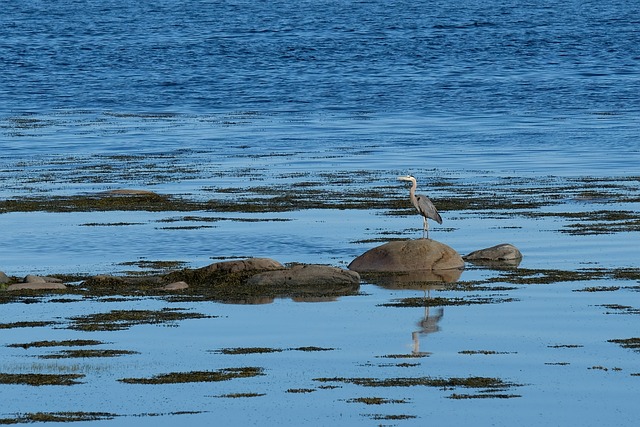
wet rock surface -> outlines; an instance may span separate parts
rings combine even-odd
[[[257,274],[249,278],[246,285],[253,286],[280,286],[284,285],[293,286],[320,286],[343,285],[358,285],[360,281],[360,277],[357,272],[324,265],[309,265],[299,264],[283,270],[275,270]]]
[[[6,288],[7,291],[32,290],[63,290],[67,288],[62,282],[62,280],[54,277],[32,275],[28,275],[20,281],[16,283],[9,284]],[[11,282],[11,278],[2,273],[0,275],[0,284],[7,284]]]
[[[400,272],[423,271],[434,271],[464,268],[464,260],[456,251],[447,245],[431,239],[417,239],[413,240],[393,241],[369,250],[352,261],[348,268],[360,273],[375,272]]]
[[[487,248],[475,251],[463,257],[466,260],[488,260],[492,261],[515,260],[520,259],[523,257],[521,252],[514,246],[507,243],[503,243]]]
[[[354,294],[359,290],[360,277],[357,272],[324,265],[299,264],[288,267],[270,258],[248,258],[244,259],[218,262],[196,269],[187,268],[158,275],[129,276],[95,275],[82,278],[67,287],[60,278],[52,277],[29,275],[22,279],[5,276],[8,285],[3,284],[3,289],[12,291],[29,290],[61,290],[95,296],[135,296],[174,293],[181,298],[200,300],[204,299],[230,302],[257,303],[271,302],[275,297],[289,297],[298,300],[322,299]]]
[[[463,259],[477,265],[495,269],[514,268],[519,266],[523,256],[519,249],[510,244],[503,243],[492,247],[478,250],[471,253],[463,257]]]

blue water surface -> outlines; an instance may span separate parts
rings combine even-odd
[[[137,188],[202,200],[234,196],[219,190],[320,182],[319,190],[383,188],[407,195],[394,177],[412,172],[434,200],[448,195],[444,186],[431,193],[429,184],[440,180],[488,194],[510,182],[516,192],[545,198],[545,187],[576,188],[569,194],[553,194],[562,204],[541,209],[577,212],[616,210],[636,212],[640,163],[640,12],[635,1],[371,0],[154,0],[2,1],[0,17],[0,198],[68,196],[122,188]],[[174,424],[295,425],[465,425],[635,425],[638,414],[634,402],[640,389],[636,352],[607,341],[637,337],[638,292],[634,282],[613,280],[527,285],[496,293],[510,303],[446,308],[436,330],[422,331],[424,308],[400,309],[380,305],[398,298],[424,296],[423,289],[386,289],[363,282],[361,295],[314,304],[280,300],[257,307],[205,303],[173,303],[160,299],[3,304],[0,323],[47,320],[67,321],[69,316],[113,310],[184,308],[220,317],[181,322],[176,328],[141,326],[126,331],[89,334],[58,327],[8,329],[0,335],[0,372],[86,373],[85,384],[66,388],[2,385],[0,420],[35,412],[101,411],[118,414],[110,425]],[[417,216],[390,216],[387,210],[317,209],[266,214],[198,212],[194,215],[224,218],[205,227],[175,229],[166,224],[188,225],[179,212],[0,213],[0,269],[10,275],[122,272],[124,263],[139,260],[177,260],[198,267],[225,257],[268,256],[283,262],[316,262],[341,266],[388,236],[419,237],[421,221]],[[536,269],[637,268],[637,231],[575,236],[561,232],[570,218],[442,211],[445,222],[431,234],[463,253],[508,240],[526,254],[520,267]],[[316,377],[469,377],[500,377],[519,384],[506,392],[520,397],[455,400],[444,390],[429,388],[369,388],[346,384],[323,390]],[[84,339],[88,336],[140,354],[109,360],[42,361],[34,351],[5,345],[40,340]],[[244,382],[155,386],[124,385],[117,378],[252,365],[265,367],[266,376]],[[287,352],[236,359],[214,353],[222,347],[277,347],[322,346],[333,350],[315,353]],[[590,178],[601,178],[628,197],[617,205],[573,197]],[[384,356],[411,353],[417,335],[428,358],[397,361]],[[364,397],[381,397],[401,403],[372,406],[352,401]],[[475,281],[493,273],[469,267],[461,279]],[[219,397],[236,392],[265,394],[243,400]],[[573,292],[596,285],[619,289],[600,292]],[[291,393],[298,387],[315,391]]]

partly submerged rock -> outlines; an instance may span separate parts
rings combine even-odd
[[[62,280],[52,277],[44,276],[30,275],[32,274],[25,276],[24,281],[26,283],[62,283]]]
[[[279,262],[269,258],[248,258],[246,259],[217,262],[195,270],[196,271],[202,273],[213,273],[218,272],[231,273],[247,271],[266,270],[274,270],[283,269],[286,267]]]
[[[522,253],[513,245],[504,243],[506,244],[501,244],[488,248],[479,250],[472,252],[464,257],[465,260],[489,260],[494,261],[513,260],[522,259]]]
[[[187,283],[183,281],[176,281],[178,282],[173,282],[163,286],[159,288],[160,290],[169,291],[175,291],[188,289],[189,287]]]
[[[369,250],[352,261],[348,268],[360,273],[373,272],[392,272],[433,271],[459,269],[464,268],[464,262],[461,256],[449,246],[434,240],[426,239],[418,239],[414,240],[392,241]]]
[[[289,287],[308,286],[316,287],[349,286],[359,286],[360,280],[359,274],[355,271],[351,271],[329,266],[310,264],[299,264],[286,269],[263,272],[255,275],[248,279],[246,284],[250,286],[273,286],[280,287],[285,286]]]
[[[27,283],[17,283],[7,286],[6,291],[26,290],[63,290],[67,288],[63,283],[49,282],[29,282]]]
[[[463,257],[466,261],[492,268],[517,267],[522,259],[522,253],[514,246],[506,243],[475,251]]]

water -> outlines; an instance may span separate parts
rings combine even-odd
[[[444,210],[444,225],[432,227],[432,236],[463,253],[503,242],[513,242],[525,255],[520,268],[576,271],[584,268],[637,269],[638,227],[588,235],[566,233],[578,220],[549,213],[638,212],[640,104],[640,15],[634,2],[410,1],[65,1],[3,2],[0,24],[0,199],[83,195],[118,188],[139,188],[201,201],[260,196],[259,188],[317,188],[321,200],[362,192],[406,193],[394,177],[411,172],[434,200],[488,194],[557,202],[517,216],[510,209]],[[361,295],[315,304],[278,300],[260,307],[156,300],[3,303],[0,324],[26,320],[59,320],[55,327],[2,329],[0,372],[80,372],[86,383],[70,387],[3,385],[2,419],[35,412],[103,411],[119,415],[110,424],[233,422],[243,424],[417,425],[432,422],[457,425],[473,421],[480,425],[601,424],[632,425],[638,414],[632,399],[638,394],[637,354],[607,340],[637,337],[638,279],[588,279],[532,285],[504,284],[515,289],[489,292],[513,302],[445,308],[434,332],[420,332],[425,308],[394,308],[379,306],[399,298],[423,296],[423,289],[389,289],[364,282]],[[391,208],[337,210],[333,207],[264,213],[189,212],[215,221],[187,221],[184,212],[13,212],[0,214],[0,269],[10,275],[70,273],[117,273],[134,268],[122,263],[143,260],[177,260],[198,267],[223,257],[268,256],[283,262],[317,262],[343,266],[387,236],[418,237],[421,220],[415,216],[389,215]],[[506,399],[446,399],[452,392],[430,387],[368,387],[338,383],[322,389],[317,377],[469,377],[498,377],[523,385],[504,392],[522,397]],[[85,333],[64,328],[71,316],[120,309],[157,309],[179,307],[220,317],[179,322],[176,328],[137,326],[125,331]],[[66,359],[50,362],[36,357],[50,350],[10,348],[3,345],[43,340],[83,339],[88,336],[140,354],[111,359]],[[219,383],[150,386],[119,384],[119,378],[243,366],[264,366],[266,376]],[[211,352],[222,348],[259,346],[287,349],[312,345],[334,350],[233,356]],[[411,353],[416,332],[427,358],[394,360],[384,356]],[[460,280],[481,280],[497,273],[469,266]],[[367,406],[352,399],[378,396],[397,403]],[[233,399],[215,396],[253,391],[265,396]],[[467,292],[431,290],[432,296],[459,297]],[[591,287],[617,287],[606,292],[573,292]],[[290,393],[288,389],[313,389],[308,393]],[[470,350],[496,354],[464,354]]]

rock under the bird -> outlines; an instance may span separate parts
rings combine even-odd
[[[372,272],[403,272],[416,271],[460,269],[464,268],[464,261],[457,251],[445,244],[431,239],[417,239],[413,240],[392,241],[369,250],[352,261],[348,268],[361,273]]]

